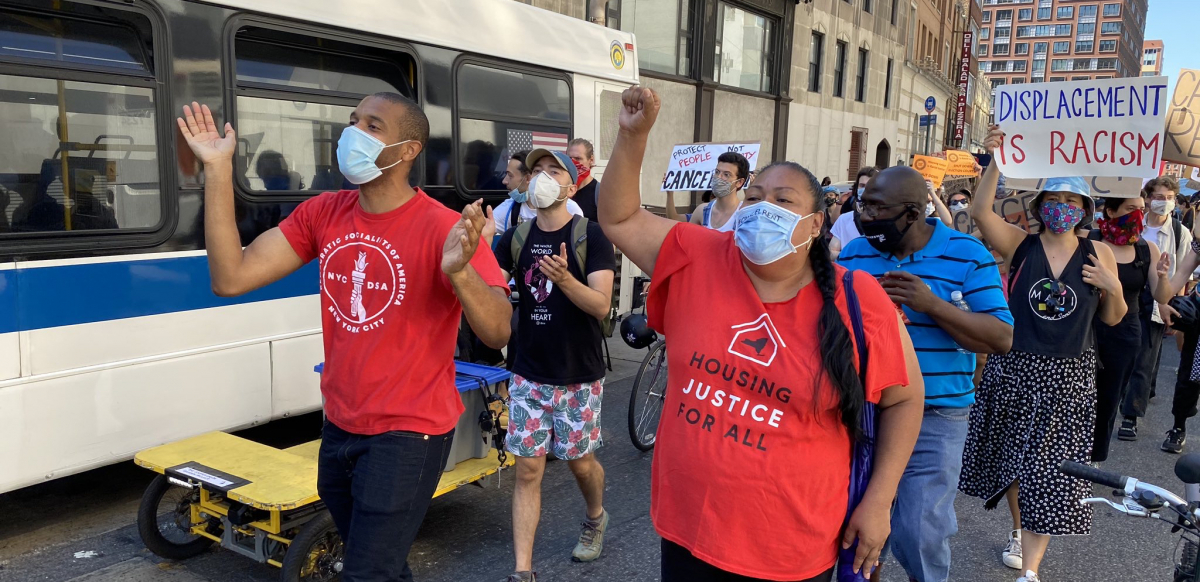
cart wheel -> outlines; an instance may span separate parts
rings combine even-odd
[[[319,515],[303,526],[299,533],[289,546],[283,561],[281,578],[282,582],[340,582],[344,555],[344,547],[329,511],[322,511]]]
[[[138,531],[146,547],[156,555],[170,560],[183,560],[200,554],[212,544],[213,540],[191,533],[191,505],[199,501],[199,492],[171,484],[165,475],[158,475],[145,491],[138,510]]]

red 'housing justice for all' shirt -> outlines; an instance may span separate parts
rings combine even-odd
[[[656,260],[648,305],[650,325],[668,337],[668,389],[657,437],[652,473],[652,518],[659,534],[716,567],[744,576],[774,580],[808,579],[834,566],[847,507],[851,442],[837,407],[836,392],[822,366],[817,322],[823,301],[816,282],[804,286],[792,301],[762,304],[743,266],[732,235],[682,223],[671,230]],[[870,358],[866,376],[868,401],[877,402],[884,388],[909,383],[894,305],[875,280],[864,273],[855,273],[854,284],[861,306]],[[848,330],[852,330],[842,287],[843,268],[837,267],[837,304]]]
[[[396,430],[441,435],[454,428],[464,408],[455,386],[453,357],[462,308],[441,265],[445,240],[460,215],[430,198],[418,188],[416,196],[392,212],[369,214],[359,206],[359,191],[328,192],[304,202],[280,224],[281,231],[304,262],[319,258],[321,302],[325,365],[321,380],[327,418],[341,429],[357,434],[370,435]],[[495,258],[487,244],[480,244],[470,263],[488,285],[507,289]]]

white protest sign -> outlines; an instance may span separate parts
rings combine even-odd
[[[1039,179],[1049,177],[1080,176],[1129,177],[1147,178],[1158,175],[1163,147],[1163,133],[1167,108],[1167,77],[1134,77],[1083,81],[1006,85],[996,88],[995,121],[1006,134],[1004,146],[995,152],[999,167],[1006,177]]]
[[[1088,176],[1083,178],[1089,183],[1092,197],[1103,198],[1134,198],[1140,196],[1141,189],[1144,184],[1144,179],[1125,177],[1110,177]],[[1039,192],[1046,181],[1045,179],[1010,179],[1006,178],[1005,187],[1010,190]]]
[[[760,142],[752,143],[713,143],[683,144],[674,146],[666,174],[662,183],[661,191],[681,191],[706,190],[710,188],[711,180],[720,155],[727,152],[736,152],[747,158],[751,172],[755,170],[760,148]]]

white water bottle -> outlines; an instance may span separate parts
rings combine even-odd
[[[963,298],[961,291],[956,290],[951,292],[951,303],[960,310],[967,312],[971,312],[970,306]],[[972,353],[960,347],[956,349],[957,351],[964,354]]]

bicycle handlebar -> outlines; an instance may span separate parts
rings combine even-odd
[[[1060,471],[1070,476],[1117,489],[1125,490],[1130,478],[1119,474],[1106,471],[1090,466],[1071,461],[1063,461],[1060,465]]]

